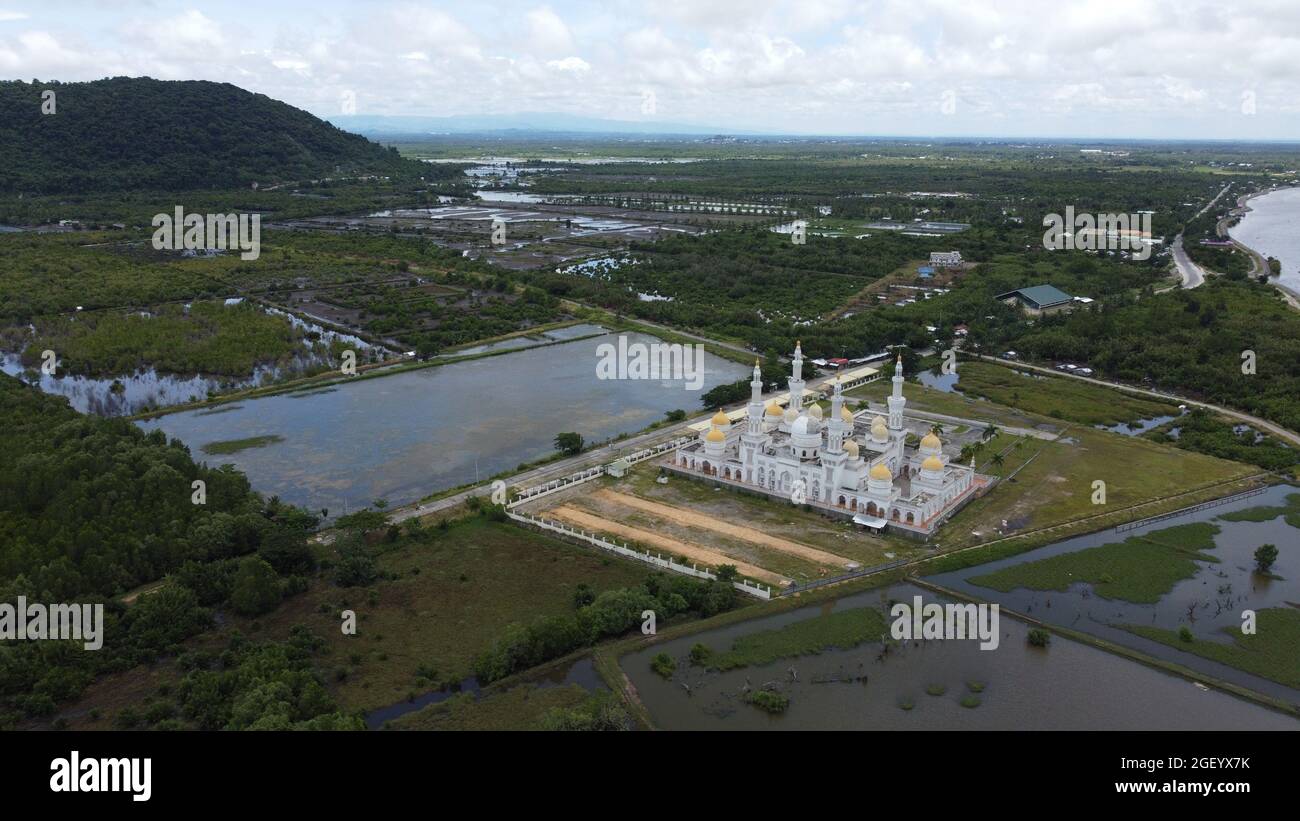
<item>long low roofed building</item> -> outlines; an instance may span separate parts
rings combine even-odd
[[[996,299],[1009,305],[1018,305],[1024,311],[1033,316],[1055,313],[1072,307],[1075,301],[1074,297],[1049,284],[1045,284],[1017,289],[998,295]]]

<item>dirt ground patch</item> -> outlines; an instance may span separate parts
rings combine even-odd
[[[770,535],[754,529],[728,523],[684,509],[647,500],[610,490],[606,489],[596,492],[597,496],[612,502],[671,519],[683,525],[705,529],[796,555],[820,564],[843,567],[851,563],[848,559],[801,543]]]
[[[703,547],[660,535],[651,531],[625,525],[602,518],[566,505],[562,505],[547,512],[549,516],[583,528],[619,536],[647,545],[659,547],[676,555],[714,567],[724,564],[732,564],[744,576],[778,585],[787,584],[790,580],[755,565],[735,559]]]

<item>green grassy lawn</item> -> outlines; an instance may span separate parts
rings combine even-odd
[[[838,611],[794,623],[781,628],[754,633],[737,638],[729,650],[714,653],[707,662],[709,669],[724,670],[768,663],[779,659],[819,653],[833,648],[848,649],[868,641],[877,640],[888,631],[887,621],[881,612],[871,607],[862,607],[849,610]]]
[[[1059,430],[1065,426],[1058,420],[1026,413],[975,397],[969,397],[957,392],[946,392],[924,386],[915,382],[909,382],[903,387],[909,409],[970,419],[984,423],[1029,428],[1039,428],[1051,431]],[[892,385],[888,379],[882,379],[858,387],[846,392],[846,396],[861,400],[868,399],[876,404],[883,403],[891,391]],[[959,367],[964,368],[970,363],[962,363]]]
[[[1011,449],[1000,469],[1006,475],[1039,451],[1039,455],[1010,481],[999,482],[985,497],[975,500],[953,517],[937,537],[942,548],[960,547],[984,541],[1003,533],[1048,527],[1251,475],[1258,470],[1245,465],[1090,428],[1073,428],[1060,440],[1052,442],[1027,439],[1022,447]],[[1093,481],[1105,482],[1105,504],[1093,504]],[[992,449],[980,456],[981,470]]]
[[[1200,522],[1163,529],[1144,536],[1064,554],[1041,560],[1014,565],[992,573],[970,578],[972,583],[1004,592],[1017,588],[1064,591],[1077,582],[1089,582],[1099,597],[1139,603],[1155,603],[1178,582],[1194,576],[1198,569],[1197,561],[1218,562],[1217,558],[1203,552],[1214,547],[1213,537],[1218,531],[1218,526]]]
[[[985,362],[963,361],[958,365],[959,389],[967,396],[982,396],[992,402],[1017,408],[1032,413],[1089,425],[1112,425],[1177,413],[1177,406],[1157,400],[1140,398],[1114,390],[1067,378],[1038,378],[1024,375],[1010,368]]]
[[[1300,690],[1300,610],[1289,608],[1268,608],[1257,612],[1257,632],[1253,635],[1242,635],[1239,629],[1227,628],[1224,632],[1232,638],[1228,644],[1202,639],[1187,642],[1180,639],[1178,632],[1149,626],[1127,625],[1126,629],[1136,634],[1176,648]]]

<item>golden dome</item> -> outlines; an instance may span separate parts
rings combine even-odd
[[[931,454],[922,464],[922,469],[928,471],[941,471],[943,468],[943,464],[939,458]]]
[[[859,454],[859,446],[856,441],[850,439],[845,443],[844,448],[847,453],[852,457],[856,458]]]
[[[765,407],[765,416],[778,417],[782,416],[782,410],[778,404],[773,400],[769,400]]]
[[[706,441],[712,443],[724,442],[726,437],[724,433],[716,428],[713,428],[706,436]]]
[[[922,438],[920,443],[921,447],[929,449],[938,449],[943,445],[940,439],[935,433],[931,432]]]
[[[784,419],[787,424],[793,423],[798,417],[798,412],[792,407],[787,407],[784,412]]]
[[[710,421],[713,426],[727,426],[730,424],[730,420],[726,413],[723,412],[719,409],[711,419]]]
[[[823,410],[819,405],[813,404],[808,409],[808,415],[819,420],[823,419]]]
[[[849,423],[853,423],[854,419],[853,413],[846,407],[842,407],[840,414],[842,421]]]
[[[871,469],[869,474],[870,478],[875,480],[892,481],[892,474],[888,467],[882,462]]]
[[[883,416],[878,415],[873,419],[872,426],[871,425],[873,434],[879,430],[883,432],[887,431],[887,424]]]

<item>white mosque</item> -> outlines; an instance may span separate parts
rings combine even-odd
[[[788,405],[784,410],[773,399],[763,404],[760,369],[756,361],[751,384],[752,392],[746,415],[734,423],[720,410],[697,439],[676,449],[669,468],[763,491],[769,495],[853,515],[854,521],[875,530],[892,529],[925,537],[931,534],[946,518],[990,484],[990,478],[976,474],[974,467],[948,463],[940,437],[928,431],[915,449],[908,447],[901,356],[895,366],[892,394],[888,399],[888,419],[877,414],[868,426],[863,415],[863,436],[855,438],[856,418],[844,405],[840,380],[835,380],[828,419],[819,405],[803,406],[802,351],[796,344]]]

